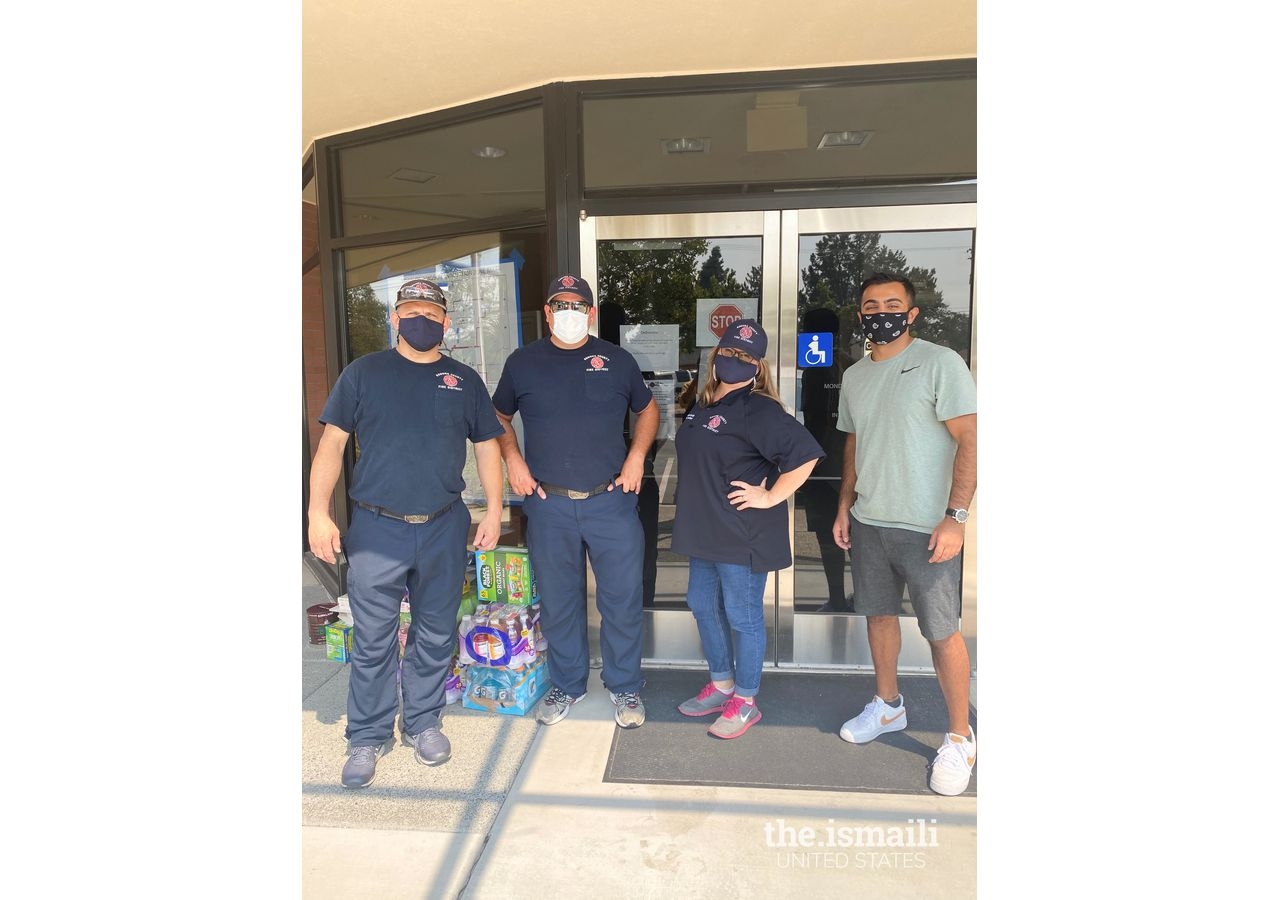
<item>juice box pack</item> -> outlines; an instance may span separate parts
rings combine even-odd
[[[506,715],[524,715],[537,703],[550,687],[550,681],[544,657],[540,655],[533,664],[519,670],[472,666],[467,667],[464,679],[465,687],[462,703],[466,708],[488,711]]]
[[[328,659],[345,663],[351,660],[353,626],[344,623],[340,621],[326,625],[326,654]]]
[[[486,551],[476,551],[477,594],[479,603],[499,603],[528,606],[538,602],[537,586],[529,560],[527,548],[501,547]]]
[[[478,597],[475,581],[464,582],[462,595],[457,615],[456,621],[461,622],[462,616],[474,613],[478,602]]]

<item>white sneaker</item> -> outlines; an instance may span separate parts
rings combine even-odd
[[[947,733],[932,766],[929,787],[935,792],[942,795],[953,796],[963,793],[968,787],[976,757],[976,735],[971,730],[971,737],[964,737],[951,733]]]
[[[901,705],[895,708],[887,705],[877,694],[858,716],[844,723],[839,734],[843,740],[857,744],[870,742],[882,734],[903,730],[907,725],[905,698],[901,698]]]

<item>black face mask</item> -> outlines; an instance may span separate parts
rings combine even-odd
[[[428,352],[441,343],[444,334],[443,323],[431,319],[425,316],[412,316],[399,319],[399,335],[413,348],[420,352]]]
[[[908,312],[883,312],[879,313],[862,314],[861,321],[863,332],[866,338],[876,344],[888,344],[906,332],[908,327],[907,318]]]
[[[758,373],[758,365],[750,364],[731,356],[721,356],[717,355],[714,364],[714,371],[717,378],[723,383],[734,384],[753,380]]]

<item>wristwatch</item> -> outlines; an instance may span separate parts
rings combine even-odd
[[[962,524],[966,522],[969,516],[968,510],[961,508],[947,508],[945,511],[945,515]]]

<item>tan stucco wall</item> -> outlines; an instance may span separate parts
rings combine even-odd
[[[814,0],[807,4],[774,0],[654,0],[628,5],[589,0],[554,0],[542,5],[520,0],[302,0],[302,151],[316,138],[557,81],[850,65],[976,56],[976,0]]]

